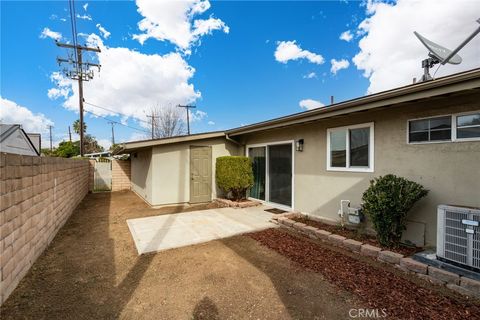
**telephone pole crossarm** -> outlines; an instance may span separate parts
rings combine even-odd
[[[72,66],[70,70],[65,69],[64,74],[71,79],[78,81],[79,101],[79,115],[80,133],[79,131],[80,139],[80,155],[84,156],[84,137],[83,104],[84,100],[83,95],[83,81],[88,81],[94,78],[93,70],[90,70],[90,67],[97,67],[100,72],[100,64],[88,62],[83,62],[82,57],[83,51],[87,51],[99,53],[101,51],[99,47],[91,47],[79,45],[78,46],[74,40],[74,44],[63,43],[55,41],[56,45],[62,48],[73,49],[75,52],[75,59],[72,58],[68,59],[58,57],[57,60],[58,64],[66,63]],[[112,139],[113,137],[113,124],[112,126]]]
[[[185,108],[187,112],[187,134],[190,135],[190,128],[189,113],[190,113],[189,109],[197,108],[195,107],[197,106],[185,105],[178,105],[178,107],[183,108]]]

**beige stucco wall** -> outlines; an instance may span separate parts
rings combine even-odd
[[[137,158],[132,153],[131,161],[132,189],[152,205],[161,205],[185,203],[190,201],[190,146],[212,146],[212,199],[215,198],[220,191],[215,188],[215,159],[220,156],[232,155],[236,155],[240,154],[240,149],[238,145],[227,141],[222,136],[221,138],[207,139],[190,142],[171,144],[156,146],[145,151],[137,152]]]
[[[152,202],[152,170],[152,149],[146,149],[135,152],[131,154],[131,189],[146,201],[151,204]]]
[[[402,176],[420,183],[430,190],[429,195],[418,203],[412,210],[409,216],[410,221],[419,222],[425,226],[425,240],[428,245],[436,245],[436,206],[443,203],[480,207],[480,141],[472,142],[456,142],[413,145],[407,144],[406,139],[407,120],[416,118],[475,110],[480,110],[480,94],[452,97],[448,99],[431,99],[429,103],[425,102],[382,110],[366,112],[308,124],[299,125],[236,137],[246,144],[252,144],[290,140],[304,139],[304,152],[294,152],[294,209],[337,221],[340,199],[349,199],[354,207],[360,205],[362,194],[373,177],[391,173]],[[374,122],[375,166],[373,173],[336,172],[326,170],[326,129],[330,128],[364,123]]]

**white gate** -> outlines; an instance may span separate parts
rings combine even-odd
[[[106,159],[102,159],[102,161],[95,161],[94,180],[94,191],[111,191],[112,181],[112,162]]]

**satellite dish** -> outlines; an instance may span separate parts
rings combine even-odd
[[[440,63],[444,66],[446,63],[455,64],[459,64],[462,62],[462,58],[457,54],[460,50],[480,32],[480,26],[475,31],[462,42],[457,48],[452,51],[422,36],[418,32],[414,31],[415,36],[419,39],[422,44],[429,50],[428,54],[429,58],[422,60],[422,67],[424,70],[424,74],[422,77],[421,81],[428,81],[433,79],[429,72],[430,68],[431,68],[436,64]],[[480,18],[476,20],[480,25]]]
[[[416,36],[429,51],[429,56],[436,59],[440,62],[444,61],[451,55],[452,51],[434,42],[429,40],[418,33],[418,32],[414,31],[415,36]],[[455,64],[459,64],[462,62],[462,58],[457,54],[456,54],[445,63]]]

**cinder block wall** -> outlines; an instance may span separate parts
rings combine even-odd
[[[93,192],[94,190],[94,178],[95,164],[95,160],[89,160],[89,192]]]
[[[129,190],[131,189],[131,165],[130,160],[112,160],[112,191]]]
[[[89,185],[89,162],[85,160],[79,160],[58,158],[23,156],[4,153],[0,153],[0,305],[5,301],[21,280],[38,257],[45,249],[87,193]]]

